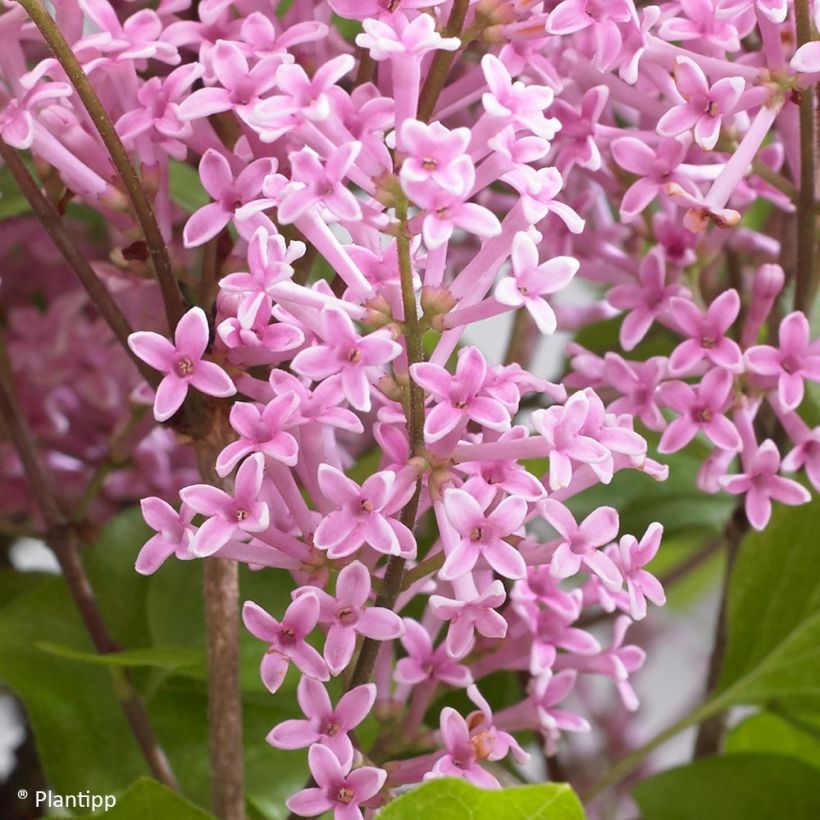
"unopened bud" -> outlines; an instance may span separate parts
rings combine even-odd
[[[783,287],[785,282],[785,274],[781,266],[777,264],[764,264],[759,267],[754,276],[753,283],[753,289],[754,295],[760,298],[768,300],[772,300],[779,294]]]

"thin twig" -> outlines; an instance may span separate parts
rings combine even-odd
[[[184,311],[183,299],[173,271],[168,251],[151,204],[126,150],[111,120],[72,49],[40,0],[18,0],[27,12],[58,60],[88,113],[108,151],[125,188],[143,232],[154,267],[161,291],[169,327],[173,330]]]
[[[741,542],[750,526],[742,503],[737,506],[725,530],[726,561],[719,609],[703,701],[708,702],[710,696],[716,688],[723,668],[728,636],[728,606],[731,576],[735,561]],[[704,720],[699,727],[694,746],[693,759],[714,755],[720,750],[726,723],[726,712],[718,712]]]
[[[418,118],[423,121],[427,121],[432,115],[439,97],[444,87],[450,70],[458,52],[453,51],[437,50],[420,93],[418,109]],[[446,26],[445,37],[456,37],[461,34],[469,4],[469,0],[455,0]]]
[[[46,526],[44,540],[55,553],[68,588],[96,650],[101,654],[119,651],[120,647],[110,634],[98,605],[94,592],[79,555],[77,532],[64,515],[50,481],[37,453],[33,435],[17,403],[13,389],[11,372],[4,351],[0,363],[0,411],[10,439],[18,453],[32,497],[36,500]],[[154,777],[172,789],[178,789],[174,775],[150,723],[147,713],[132,684],[127,669],[111,669],[115,693],[138,745]]]

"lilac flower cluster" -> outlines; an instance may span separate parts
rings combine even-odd
[[[192,305],[169,335],[144,311],[128,341],[132,352],[162,376],[153,396],[140,386],[131,399],[152,404],[155,421],[172,423],[193,395],[222,399],[229,436],[213,454],[217,485],[177,476],[182,460],[144,471],[161,475],[159,486],[139,489],[145,520],[156,532],[139,554],[137,570],[152,574],[171,554],[183,560],[216,556],[293,575],[292,601],[282,613],[244,602],[244,626],[264,644],[260,677],[273,693],[293,668],[304,718],[273,726],[267,742],[284,749],[309,747],[310,784],[287,803],[294,813],[350,819],[384,803],[396,787],[447,774],[496,788],[495,761],[528,757],[511,733],[536,729],[551,754],[563,733],[589,731],[590,724],[565,704],[583,675],[609,677],[628,711],[639,705],[629,678],[644,664],[645,651],[624,641],[629,625],[666,601],[661,583],[645,568],[661,546],[662,525],[628,534],[612,505],[576,517],[574,500],[626,469],[664,480],[669,470],[649,453],[675,454],[700,434],[711,449],[698,477],[701,490],[742,495],[751,526],[764,528],[773,504],[809,501],[804,484],[780,474],[803,471],[820,490],[820,432],[798,414],[809,382],[820,381],[820,349],[801,310],[780,317],[783,247],[750,218],[760,200],[789,216],[800,171],[795,98],[820,77],[818,41],[795,48],[793,3],[786,0],[685,0],[638,7],[630,0],[322,0],[294,0],[281,15],[259,0],[202,0],[190,14],[188,0],[162,0],[156,10],[100,0],[64,0],[55,17],[140,169]],[[134,251],[135,224],[106,153],[59,63],[35,48],[21,7],[4,11],[0,137],[55,170],[72,197],[102,214],[120,253],[96,266],[115,296],[146,287],[147,256]],[[619,316],[622,353],[597,354],[571,342],[569,376],[557,385],[517,364],[494,364],[464,336],[476,322],[512,313],[529,341]],[[96,354],[87,382],[74,376],[76,353],[50,367],[44,426],[107,400],[121,409],[134,384],[96,343],[98,319],[73,320],[83,304],[55,299],[39,322],[66,324],[65,346]],[[172,195],[175,168],[194,157],[208,202],[185,216]],[[519,702],[494,711],[480,690],[487,677],[504,669],[523,673]],[[14,368],[24,374],[34,325],[20,306],[10,310]],[[372,754],[354,739],[354,730],[375,707],[402,738],[380,737]],[[645,360],[627,358],[660,325],[668,350]],[[183,451],[166,427],[155,427],[142,441],[149,451]],[[604,643],[578,622],[600,609],[615,615]],[[436,706],[443,693],[463,690],[475,711]],[[331,14],[356,24],[352,43],[333,25]],[[361,475],[359,456],[377,447],[380,461]],[[100,437],[73,420],[74,435],[96,444]],[[375,646],[371,670],[359,681],[365,648]],[[217,267],[211,282],[192,273],[201,263]],[[18,476],[9,457],[3,481],[13,487]],[[54,431],[42,444],[64,459]],[[333,678],[342,679],[344,694],[333,700]]]

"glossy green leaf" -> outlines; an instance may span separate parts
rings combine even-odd
[[[747,753],[769,753],[796,758],[820,770],[820,720],[815,716],[802,714],[798,716],[763,711],[748,717],[731,730],[726,740],[725,751],[730,754]]]
[[[140,778],[118,797],[115,807],[106,810],[104,814],[98,813],[80,816],[79,820],[88,820],[103,817],[107,820],[213,820],[213,816],[156,781],[148,778]]]
[[[632,792],[640,807],[642,820],[772,820],[777,817],[792,820],[816,820],[820,815],[820,773],[815,769],[791,758],[772,755],[738,755],[703,759],[686,766],[665,771],[638,784]]]
[[[496,791],[482,790],[460,779],[446,778],[429,781],[394,800],[378,815],[380,820],[487,820],[583,820],[584,813],[578,798],[567,784],[548,784],[507,788]]]
[[[820,704],[820,551],[817,547],[820,528],[820,504],[815,501],[802,507],[777,507],[768,528],[763,533],[752,533],[743,540],[731,579],[729,603],[728,644],[723,671],[719,683],[717,699],[723,703],[755,703],[771,698],[798,699],[803,703]]]
[[[186,667],[205,671],[206,659],[204,650],[185,647],[157,646],[143,649],[125,650],[101,655],[97,653],[85,652],[48,641],[41,641],[34,644],[37,649],[62,658],[97,665],[119,667],[154,667],[171,671]]]

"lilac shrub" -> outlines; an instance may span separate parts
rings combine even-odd
[[[226,558],[292,578],[291,603],[279,612],[243,601],[243,625],[260,642],[261,678],[273,698],[292,675],[302,716],[272,726],[266,740],[278,749],[308,749],[305,787],[286,802],[295,814],[353,820],[388,802],[398,788],[447,775],[497,789],[507,765],[518,766],[540,749],[553,756],[567,733],[589,732],[596,719],[584,680],[604,676],[629,712],[640,708],[632,682],[647,654],[625,634],[667,599],[650,563],[662,547],[664,520],[626,532],[605,490],[622,471],[667,480],[667,457],[688,447],[700,460],[699,490],[736,496],[750,526],[764,529],[776,504],[801,505],[812,499],[801,475],[820,491],[820,432],[807,408],[820,373],[820,347],[807,316],[814,291],[812,212],[798,214],[797,250],[791,226],[805,190],[814,201],[797,107],[820,75],[818,41],[801,43],[806,3],[741,0],[515,2],[511,0],[338,0],[161,2],[155,9],[99,0],[68,0],[57,5],[56,21],[140,174],[187,307],[171,329],[163,325],[146,239],[67,66],[46,52],[21,5],[5,10],[1,139],[102,221],[108,249],[77,226],[96,273],[132,323],[127,347],[157,378],[145,385],[88,296],[67,283],[67,268],[46,249],[33,248],[2,280],[7,352],[48,468],[81,489],[123,414],[134,414],[131,464],[115,467],[90,505],[103,519],[124,499],[138,500],[154,534],[135,559],[138,573],[154,574],[167,559]],[[571,334],[566,375],[555,384],[532,364],[535,346],[558,331]],[[515,328],[505,363],[496,362],[476,343],[493,317],[511,316]],[[5,443],[3,506],[16,512],[29,509],[13,447]],[[521,687],[501,705],[486,693],[490,675],[514,671]],[[47,307],[35,311],[15,277],[36,265]],[[185,162],[199,169],[195,208],[180,200],[177,179]],[[618,345],[590,350],[583,330],[617,325]],[[369,748],[355,731],[373,710],[384,727]],[[60,344],[36,351],[38,322],[60,330]],[[191,432],[185,421],[205,407],[207,431]],[[610,615],[613,627],[592,631],[591,622]]]

